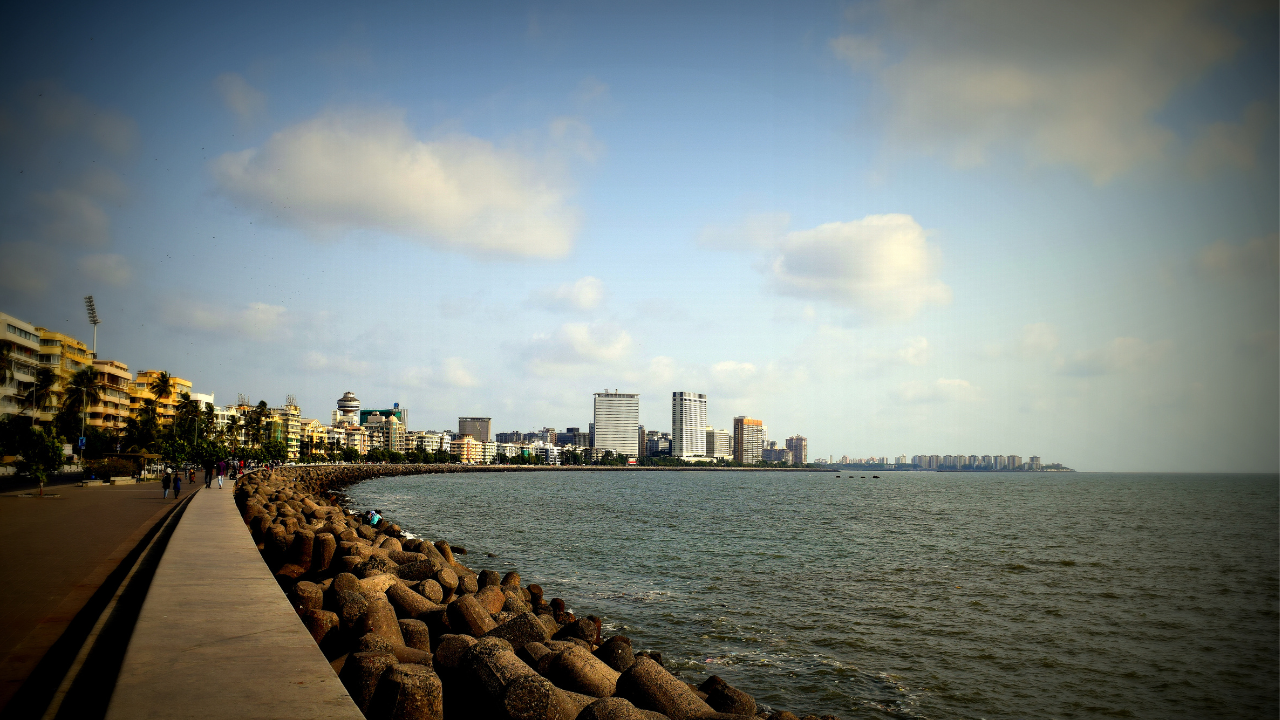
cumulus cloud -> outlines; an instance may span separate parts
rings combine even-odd
[[[266,95],[252,86],[241,75],[234,73],[224,73],[215,78],[214,85],[226,106],[243,121],[251,120],[265,109],[266,103]]]
[[[259,340],[278,339],[288,336],[286,307],[254,302],[238,307],[226,307],[190,300],[176,299],[167,303],[161,313],[162,320],[170,327],[236,337],[247,337]]]
[[[1058,347],[1059,339],[1056,329],[1051,324],[1042,322],[1025,325],[1022,329],[1017,344],[1017,353],[1024,357],[1036,357],[1046,355]]]
[[[87,255],[80,258],[77,265],[84,276],[90,279],[102,282],[112,286],[121,287],[128,285],[132,277],[132,270],[126,258],[118,254],[105,253]]]
[[[902,384],[897,392],[901,402],[912,403],[970,402],[980,399],[980,389],[963,379],[954,379],[940,378],[931,383],[926,383],[915,381]]]
[[[399,383],[412,388],[421,389],[464,388],[478,387],[480,383],[472,373],[471,363],[459,357],[447,357],[437,364],[415,366],[402,371]]]
[[[128,156],[137,145],[137,127],[132,119],[114,110],[100,106],[52,81],[42,81],[27,85],[20,92],[16,103],[0,109],[0,142],[19,155],[34,152],[54,140],[79,139],[86,140],[97,149],[118,157]]]
[[[1266,281],[1275,282],[1280,274],[1280,235],[1274,233],[1264,238],[1256,238],[1242,244],[1236,244],[1221,240],[1202,248],[1196,259],[1196,268],[1204,276],[1227,282]]]
[[[555,288],[543,290],[535,293],[533,299],[535,303],[545,308],[553,310],[586,311],[594,309],[600,305],[604,298],[605,287],[602,281],[592,276],[587,276],[571,283],[565,283]]]
[[[324,237],[353,230],[378,230],[439,247],[485,256],[559,257],[570,251],[577,225],[576,211],[567,202],[568,191],[554,165],[468,135],[456,134],[428,140],[417,139],[398,113],[332,112],[281,130],[259,147],[224,155],[215,160],[211,168],[220,191],[264,217],[301,226]]]
[[[920,366],[927,364],[930,356],[930,350],[927,338],[923,337],[917,337],[909,340],[905,346],[897,351],[897,357],[903,362],[909,365]]]
[[[632,338],[626,331],[609,324],[575,323],[564,323],[554,334],[535,337],[526,350],[525,355],[528,367],[534,374],[549,375],[590,366],[609,366],[618,364],[630,354],[634,344]]]
[[[1088,377],[1131,372],[1151,366],[1162,358],[1168,346],[1162,344],[1155,344],[1136,338],[1120,336],[1101,348],[1076,353],[1064,361],[1059,369],[1061,374],[1078,377]]]
[[[822,300],[884,319],[909,319],[927,305],[948,303],[951,298],[951,289],[936,278],[937,252],[926,240],[925,231],[907,214],[869,215],[858,221],[828,223],[809,230],[791,232],[785,236],[771,265],[773,282],[780,292],[797,297]]]
[[[1241,41],[1210,18],[1211,3],[1200,0],[1148,0],[1120,3],[1092,0],[1082,2],[969,0],[939,4],[917,0],[881,3],[884,23],[872,33],[851,33],[833,39],[832,52],[849,62],[854,71],[871,73],[888,98],[886,125],[897,142],[946,154],[959,167],[983,163],[993,151],[1013,151],[1031,163],[1075,166],[1101,184],[1141,163],[1162,158],[1175,135],[1156,118],[1177,92],[1232,55]],[[880,48],[894,48],[893,58]]]

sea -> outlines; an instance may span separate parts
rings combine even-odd
[[[355,509],[377,508],[415,536],[448,541],[469,551],[459,559],[474,569],[518,570],[524,583],[539,583],[548,599],[561,596],[576,615],[602,617],[606,634],[625,634],[637,650],[659,650],[667,667],[689,682],[717,674],[769,708],[844,718],[1277,718],[1280,692],[1280,479],[1275,475],[1203,474],[1022,473],[689,471],[553,471],[429,475],[374,479],[347,489]]]

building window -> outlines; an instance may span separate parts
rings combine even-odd
[[[37,335],[12,325],[13,324],[7,324],[7,329],[9,333],[17,335],[24,339],[35,342],[41,342]]]

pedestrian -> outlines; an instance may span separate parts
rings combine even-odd
[[[219,489],[222,489],[226,473],[227,464],[224,460],[219,462],[217,466],[218,476],[218,485]]]
[[[163,476],[161,481],[163,492],[163,498],[167,499],[173,478],[170,472],[166,471]]]
[[[180,473],[175,473],[173,477],[173,482],[174,498],[178,499],[181,488],[181,477]]]

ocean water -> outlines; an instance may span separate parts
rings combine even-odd
[[[465,546],[464,562],[474,569],[515,570],[580,615],[601,615],[607,631],[631,636],[636,649],[660,650],[668,667],[692,682],[716,673],[772,708],[853,718],[1276,718],[1280,713],[1280,576],[1280,482],[1276,476],[1047,473],[868,473],[688,472],[565,472],[412,476],[368,481],[347,490],[356,508],[376,507],[415,535]]]

